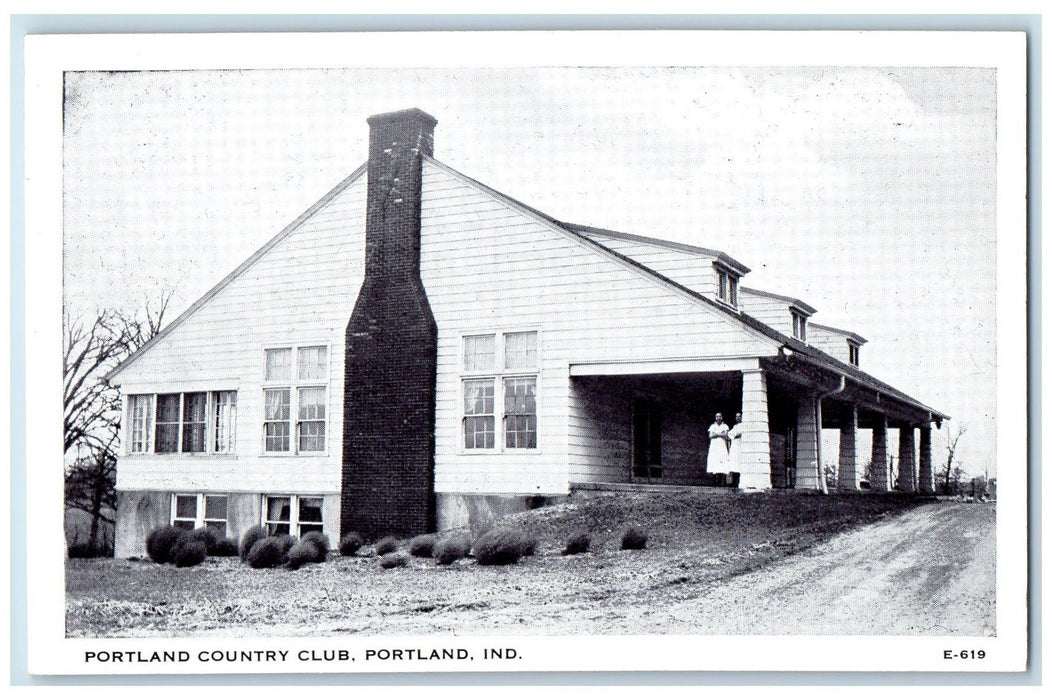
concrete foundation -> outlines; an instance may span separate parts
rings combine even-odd
[[[502,517],[566,500],[566,495],[541,496],[533,495],[492,495],[478,494],[436,493],[436,518],[438,531],[464,527],[468,527],[474,530],[484,528]]]
[[[122,491],[117,493],[118,499],[117,518],[114,537],[114,558],[146,557],[145,541],[149,532],[156,528],[169,524],[171,520],[171,506],[172,496],[171,492],[141,491]]]

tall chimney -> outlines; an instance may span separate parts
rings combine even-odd
[[[365,265],[364,278],[346,332],[341,514],[341,535],[355,530],[369,537],[430,532],[434,526],[434,446],[437,328],[420,276],[422,154],[432,155],[435,119],[418,108],[370,116]]]

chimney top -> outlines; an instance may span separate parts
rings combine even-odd
[[[432,116],[417,108],[411,108],[407,109],[373,115],[367,118],[367,123],[372,126],[386,122],[402,122],[409,123],[415,119],[418,119],[432,128],[437,124],[437,120]]]
[[[422,155],[433,156],[434,144],[434,128],[437,123],[435,118],[419,109],[414,108],[379,114],[368,117],[367,122],[370,128],[370,162],[392,148],[399,150],[405,148]]]

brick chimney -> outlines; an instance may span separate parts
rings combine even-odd
[[[370,116],[365,265],[364,278],[346,332],[341,514],[341,535],[354,530],[368,537],[415,534],[434,530],[434,444],[437,329],[420,276],[422,154],[432,155],[435,118],[417,109]]]

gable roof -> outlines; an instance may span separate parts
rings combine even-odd
[[[676,251],[713,258],[743,275],[751,271],[748,267],[721,251],[665,240],[585,225],[561,222],[561,225],[578,233],[603,236],[621,240],[635,242]]]
[[[250,268],[271,250],[300,227],[306,221],[366,173],[368,163],[359,167],[257,250],[215,285],[135,352],[103,376],[104,381],[109,382],[133,363],[146,352],[159,343],[175,329],[217,295],[234,280]]]
[[[861,345],[869,342],[865,338],[851,331],[846,330],[826,325],[815,323],[810,323],[811,328],[815,328],[821,330],[833,332],[844,336],[856,342]]]
[[[816,309],[804,302],[795,298],[746,287],[740,287],[738,291],[754,295],[773,299],[784,302],[789,305],[795,307],[809,315],[816,313]]]
[[[494,189],[424,154],[423,160],[470,184],[499,201],[532,215],[587,248],[615,259],[657,282],[740,323],[747,329],[792,350],[818,366],[849,376],[857,382],[944,419],[949,417],[925,405],[862,371],[796,339],[787,336],[740,310],[701,294],[628,256],[594,240],[586,232],[638,241],[680,250],[686,248],[697,254],[723,256],[726,264],[749,270],[722,252],[652,238],[563,222]],[[108,382],[169,334],[312,216],[367,172],[366,162],[294,220],[200,298],[138,350],[103,377]],[[772,295],[776,298],[797,302],[791,298]]]

